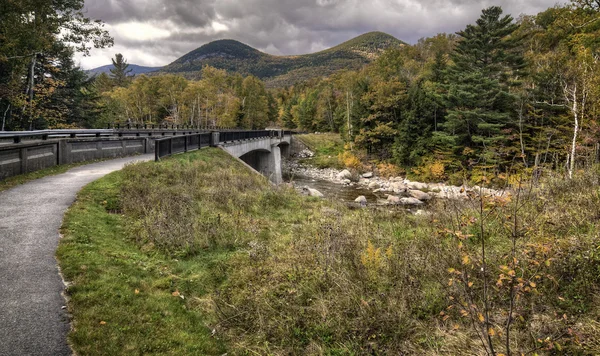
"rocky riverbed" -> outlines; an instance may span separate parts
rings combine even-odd
[[[308,195],[317,196],[327,196],[310,182],[328,182],[336,185],[343,189],[345,200],[354,202],[361,205],[371,204],[384,205],[403,205],[411,207],[417,207],[425,204],[432,199],[436,198],[445,199],[466,199],[473,193],[477,194],[481,192],[486,195],[502,196],[505,192],[475,186],[471,187],[449,185],[442,183],[427,183],[411,181],[402,177],[381,178],[370,172],[360,174],[351,172],[347,170],[339,170],[331,168],[321,169],[301,164],[296,159],[284,161],[284,170],[291,179],[297,189]],[[301,158],[311,157],[313,153],[308,150],[303,150],[296,157]],[[355,199],[347,198],[352,190],[356,190]],[[297,181],[293,177],[298,177]]]

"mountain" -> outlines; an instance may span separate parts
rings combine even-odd
[[[403,42],[390,35],[380,32],[370,32],[357,37],[332,48],[312,54],[289,56],[274,56],[260,51],[235,40],[220,40],[211,42],[192,51],[166,66],[161,68],[159,72],[180,74],[190,79],[198,79],[200,75],[200,70],[206,65],[244,75],[252,74],[264,80],[269,87],[281,87],[312,78],[327,76],[341,69],[359,69],[376,58],[387,48],[405,45]]]
[[[140,66],[133,64],[129,64],[129,69],[131,69],[130,75],[135,75],[147,73],[156,71],[162,68],[160,67],[148,67]],[[110,74],[110,69],[114,68],[112,64],[111,65],[107,65],[88,70],[84,71],[89,74],[88,75],[92,76],[94,75],[98,75],[102,73]]]

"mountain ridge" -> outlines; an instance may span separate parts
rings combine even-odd
[[[407,44],[402,41],[386,33],[374,31],[363,34],[330,48],[312,53],[296,55],[272,55],[261,51],[239,41],[231,39],[220,39],[205,44],[187,53],[166,66],[158,68],[151,72],[146,72],[151,75],[170,74],[178,74],[190,79],[201,79],[201,69],[206,65],[225,70],[231,74],[253,75],[264,81],[268,87],[283,87],[315,78],[328,76],[341,69],[356,70],[376,59],[383,51],[391,47],[399,47]]]
[[[286,55],[280,56],[268,54],[236,40],[224,39],[210,42],[188,53],[166,66],[160,69],[158,73],[167,73],[180,74],[190,79],[198,79],[200,75],[200,70],[206,65],[244,75],[253,75],[265,81],[268,87],[281,87],[317,77],[328,76],[341,69],[359,69],[376,58],[387,48],[405,45],[405,43],[390,35],[382,32],[368,32],[330,48],[313,53],[297,55]]]
[[[129,64],[129,69],[131,69],[130,75],[135,75],[144,74],[156,71],[163,67],[152,67],[142,66],[134,64]],[[112,64],[106,65],[87,70],[84,71],[90,76],[97,75],[103,73],[110,74],[110,69],[115,67]]]

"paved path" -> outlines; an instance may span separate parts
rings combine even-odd
[[[68,318],[64,309],[65,301],[62,294],[64,286],[58,272],[55,253],[59,239],[59,231],[65,211],[74,201],[79,190],[89,183],[113,171],[121,169],[125,164],[136,161],[153,159],[153,155],[144,155],[101,162],[74,168],[65,173],[32,181],[0,193],[0,355],[70,355],[71,351],[67,343],[67,334],[70,328]]]

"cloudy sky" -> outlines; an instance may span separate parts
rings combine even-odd
[[[115,53],[122,53],[130,63],[148,66],[163,66],[188,52],[210,41],[220,39],[235,39],[268,53],[276,55],[286,55],[310,53],[325,49],[369,31],[383,31],[409,43],[415,43],[419,38],[431,36],[441,32],[455,32],[474,22],[479,16],[481,9],[494,5],[501,5],[505,12],[517,17],[521,14],[535,14],[564,0],[327,0],[86,0],[85,12],[88,17],[103,20],[115,41],[113,48],[93,50],[90,57],[77,56],[81,66],[86,69],[108,64]]]

